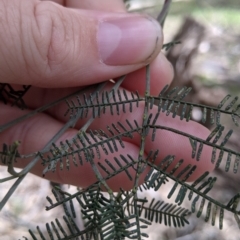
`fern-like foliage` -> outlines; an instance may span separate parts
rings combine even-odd
[[[157,119],[163,114],[173,118],[179,113],[181,121],[190,121],[192,109],[198,104],[185,102],[184,99],[191,89],[186,88],[167,90],[167,86],[156,96],[150,96],[147,90],[144,97],[140,97],[138,93],[131,93],[131,98],[124,92],[113,89],[109,91],[97,92],[88,96],[83,95],[83,100],[78,96],[75,101],[65,100],[68,107],[67,114],[70,114],[70,119],[98,118],[107,113],[119,115],[123,112],[130,112],[144,104],[144,116],[141,126],[137,120],[112,123],[111,126],[106,126],[107,132],[101,129],[93,131],[80,130],[76,136],[71,139],[67,139],[58,145],[52,142],[48,151],[39,151],[36,155],[46,167],[44,174],[50,171],[55,171],[58,166],[62,171],[89,163],[96,175],[97,181],[87,188],[79,190],[73,195],[56,188],[52,189],[56,200],[46,197],[50,205],[45,209],[50,210],[62,204],[65,212],[62,221],[56,220],[46,224],[47,236],[38,226],[36,231],[30,230],[30,234],[33,239],[74,239],[78,237],[82,239],[144,239],[149,235],[144,231],[152,222],[163,223],[168,226],[182,227],[188,224],[187,216],[192,212],[198,217],[205,216],[205,221],[210,221],[214,226],[218,215],[219,229],[223,228],[224,211],[231,212],[240,228],[239,209],[238,211],[239,194],[237,194],[225,205],[212,198],[209,194],[216,181],[216,177],[209,177],[209,172],[205,173],[192,183],[187,182],[190,177],[196,169],[195,165],[187,165],[176,175],[177,170],[182,166],[184,159],[176,160],[174,155],[167,155],[161,162],[157,161],[158,155],[161,148],[150,151],[147,156],[143,155],[146,136],[150,136],[154,142],[158,130],[166,130],[184,136],[189,139],[192,150],[192,158],[199,161],[204,147],[208,146],[212,148],[212,156],[210,160],[217,168],[221,163],[224,153],[228,154],[225,169],[229,171],[234,156],[233,173],[237,172],[240,158],[239,153],[225,147],[232,133],[232,129],[224,134],[224,128],[221,124],[220,118],[221,114],[229,114],[236,125],[238,125],[239,115],[239,105],[234,106],[236,102],[236,97],[227,104],[228,96],[215,108],[201,106],[204,112],[202,122],[209,118],[216,126],[205,140],[180,131],[176,129],[157,124]],[[157,191],[171,180],[175,183],[166,196],[173,199],[175,204],[153,199],[139,198],[138,191],[144,191],[149,188]],[[120,154],[112,159],[107,159],[107,156],[125,148],[123,139],[133,139],[137,134],[142,138],[138,158],[134,158],[129,154]],[[133,188],[129,191],[122,190],[118,193],[114,193],[108,184],[108,180],[123,172],[133,184]],[[16,157],[20,157],[17,148],[19,143],[17,142],[10,146],[5,145],[0,153],[2,163],[8,165],[11,170]],[[82,217],[85,223],[85,228],[81,229],[75,224],[76,213],[74,209],[75,204],[80,204]],[[146,168],[150,169],[144,179],[144,183],[139,186],[139,178]],[[181,204],[187,199],[192,202],[190,210],[181,207]],[[147,112],[157,105],[157,112],[153,114]],[[10,171],[12,175],[16,175],[15,171]],[[102,190],[107,191],[104,195]],[[224,104],[228,105],[223,108]]]
[[[189,209],[185,209],[176,205],[167,203],[164,203],[164,201],[159,201],[159,200],[155,202],[155,198],[154,200],[153,198],[149,206],[145,206],[147,201],[146,198],[144,202],[142,200],[143,204],[139,206],[139,216],[144,215],[144,218],[147,219],[152,222],[154,221],[157,223],[164,223],[166,226],[183,227],[186,225],[184,224],[189,224],[188,220],[186,218],[190,213]]]

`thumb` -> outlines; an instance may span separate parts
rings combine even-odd
[[[25,0],[2,0],[0,4],[1,13],[6,21],[0,21],[0,43],[1,47],[0,62],[0,73],[1,81],[9,83],[26,84],[42,87],[67,87],[88,85],[131,72],[151,62],[158,54],[161,49],[162,43],[162,33],[159,24],[153,19],[145,15],[122,13],[115,13],[86,10],[77,10],[64,7],[49,1]]]

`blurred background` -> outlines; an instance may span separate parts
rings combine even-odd
[[[188,97],[188,101],[215,106],[229,93],[235,96],[240,95],[240,0],[177,0],[172,3],[169,14],[165,22],[164,29],[165,43],[175,40],[180,40],[181,44],[176,45],[165,53],[174,66],[175,76],[172,86],[190,86],[194,89]],[[23,184],[17,191],[0,214],[0,240],[22,239],[22,236],[28,236],[27,229],[34,229],[38,225],[44,229],[45,223],[63,215],[62,210],[58,208],[48,212],[43,211],[48,203],[44,200],[47,195],[52,196],[50,182],[29,174]],[[218,230],[218,221],[214,227],[204,221],[204,215],[198,219],[193,214],[189,219],[190,225],[180,229],[170,228],[163,225],[154,224],[148,229],[149,240],[196,240],[200,239],[211,240],[240,240],[240,231],[232,215],[225,213],[223,230]],[[240,173],[234,174],[232,172],[224,173],[224,163],[215,172],[212,176],[218,176],[218,181],[210,195],[225,205],[240,189]],[[164,0],[128,0],[125,1],[129,11],[134,12],[144,12],[154,17],[158,16]],[[222,119],[229,127],[234,129],[233,135],[229,141],[229,147],[240,152],[240,134],[239,129],[235,128],[230,119]],[[162,200],[169,201],[166,197],[170,187],[169,185],[161,187],[160,192],[147,192],[147,196]],[[0,198],[2,198],[13,182],[9,182],[0,185]],[[201,118],[201,109],[195,108],[192,118],[198,122]],[[76,188],[63,185],[64,189],[75,192]],[[0,168],[1,177],[6,176],[5,168]],[[184,202],[183,207],[189,208],[191,202]],[[211,128],[210,124],[206,121],[205,126]],[[82,224],[81,219],[77,219],[78,224]]]

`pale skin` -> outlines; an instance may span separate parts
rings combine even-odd
[[[124,57],[119,65],[105,64],[99,57],[99,53],[96,44],[96,39],[98,23],[107,19],[121,19],[129,16],[121,0],[105,0],[101,1],[91,0],[42,1],[32,0],[2,0],[0,4],[4,21],[0,22],[0,72],[0,81],[11,84],[16,87],[24,84],[33,86],[24,98],[26,104],[30,109],[34,109],[73,92],[82,87],[128,74],[120,89],[125,89],[130,96],[130,91],[137,90],[143,96],[145,89],[145,65],[150,63],[151,71],[151,95],[157,95],[165,85],[171,83],[173,76],[172,67],[161,51],[163,39],[162,32],[158,33],[158,42],[154,47],[154,51],[145,58],[141,57],[146,53],[137,50],[136,56],[132,55],[131,63],[125,62]],[[69,118],[63,116],[67,104],[63,103],[58,106],[16,125],[0,134],[0,146],[4,143],[10,144],[19,139],[22,143],[19,148],[20,154],[28,154],[39,150],[57,133]],[[160,149],[158,162],[168,154],[176,155],[176,160],[185,159],[184,166],[190,163],[198,167],[190,180],[194,180],[207,170],[211,171],[215,167],[210,163],[211,149],[205,148],[199,162],[191,158],[191,148],[188,139],[166,131],[161,131],[156,137],[155,142],[151,142],[151,137],[147,137],[145,151],[145,155],[151,150]],[[45,178],[56,182],[85,187],[96,181],[95,176],[89,164],[85,164],[81,167],[71,167],[69,171],[62,171],[58,170],[54,173],[47,173]],[[173,119],[162,114],[157,123],[183,131],[203,139],[207,138],[209,130],[194,122],[187,123],[178,119]],[[142,103],[138,109],[135,105],[132,113],[111,116],[109,112],[93,122],[89,129],[104,129],[113,122],[129,120],[130,121],[136,120],[141,124],[144,105]],[[30,111],[26,110],[23,111],[0,102],[0,126]],[[116,156],[128,153],[137,159],[140,140],[135,134],[134,139],[124,139],[125,148],[119,150]],[[120,174],[108,182],[109,186],[116,191],[121,187],[125,189],[130,189],[133,183],[129,181],[125,174]],[[67,139],[71,139],[83,125],[86,120],[80,120],[73,129],[67,130],[61,137],[58,142]],[[39,162],[31,172],[41,177],[43,168]],[[15,166],[22,168],[31,160],[19,160]],[[109,160],[116,155],[103,156]],[[155,106],[150,112],[156,113],[157,109]],[[111,82],[107,87],[111,87]],[[145,41],[153,41],[149,39]]]

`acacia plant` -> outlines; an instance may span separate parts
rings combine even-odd
[[[154,149],[144,156],[145,143],[147,135],[155,142],[155,136],[163,130],[189,138],[189,144],[192,149],[192,158],[199,162],[204,147],[212,148],[212,155],[210,161],[215,164],[216,168],[222,163],[223,157],[227,155],[225,170],[237,173],[240,159],[240,153],[225,147],[233,131],[225,132],[220,116],[224,114],[231,116],[233,122],[238,126],[240,104],[237,104],[237,97],[226,96],[216,107],[211,107],[192,103],[183,100],[192,89],[185,87],[180,89],[176,88],[169,90],[167,85],[157,96],[150,95],[150,80],[149,66],[146,66],[146,86],[145,95],[141,96],[136,92],[132,92],[130,97],[123,91],[117,90],[124,80],[125,76],[117,80],[109,91],[102,91],[107,82],[86,88],[42,107],[0,127],[0,133],[19,122],[65,101],[69,110],[64,114],[70,118],[66,125],[47,143],[44,148],[27,156],[21,154],[18,150],[20,142],[16,140],[10,145],[4,144],[0,154],[1,163],[6,165],[10,176],[6,178],[0,179],[0,183],[15,179],[14,183],[0,203],[1,210],[15,190],[22,182],[34,165],[39,161],[45,166],[44,175],[59,168],[64,171],[87,164],[91,166],[97,178],[95,183],[85,188],[79,188],[75,194],[70,194],[57,187],[52,189],[55,199],[47,198],[48,202],[47,211],[62,205],[65,212],[63,219],[56,219],[46,224],[47,234],[39,228],[28,230],[32,239],[132,239],[143,239],[148,237],[144,230],[154,222],[175,227],[182,227],[188,224],[187,216],[191,213],[195,213],[197,217],[205,214],[205,222],[210,221],[214,226],[217,215],[219,219],[219,229],[223,228],[224,211],[232,212],[240,229],[240,222],[238,204],[240,197],[239,192],[230,199],[229,203],[225,205],[210,197],[209,194],[217,179],[209,176],[209,171],[205,173],[192,183],[187,182],[191,175],[197,169],[195,165],[186,165],[177,175],[175,174],[184,162],[184,158],[173,164],[175,156],[170,153],[161,161],[156,162],[161,147]],[[157,119],[165,114],[170,118],[175,118],[178,113],[182,121],[190,121],[193,107],[200,107],[203,112],[202,119],[203,123],[210,119],[215,128],[205,140],[176,129],[157,124]],[[138,108],[141,103],[145,104],[141,125],[136,121],[114,122],[107,127],[107,132],[100,129],[93,131],[87,129],[96,118],[100,118],[105,112],[109,112],[113,115],[120,115],[126,112],[132,112],[133,106]],[[11,103],[22,108],[26,108],[23,97],[26,92],[31,90],[30,86],[23,86],[22,91],[16,91],[8,84],[0,83],[0,98],[7,104]],[[168,194],[169,199],[175,195],[175,204],[152,199],[140,198],[137,192],[149,189],[157,191],[171,179],[175,182]],[[124,148],[123,138],[131,138],[139,136],[140,142],[139,153],[137,159],[126,152],[124,155],[120,154],[112,159],[102,159],[101,154],[118,153],[119,148]],[[107,181],[120,173],[125,173],[133,185],[132,189],[126,191],[122,189],[117,193],[113,192]],[[77,120],[88,118],[85,124],[72,139],[67,139],[58,145],[54,142],[70,127],[74,126]],[[14,162],[26,157],[33,157],[32,161],[22,170],[18,173],[14,168]],[[76,204],[80,204],[82,217],[84,221],[84,229],[80,229],[75,223],[76,213],[75,208]],[[158,18],[159,22],[163,25],[171,1],[165,0],[164,6]],[[187,198],[191,203],[191,209],[186,209],[180,206]],[[139,186],[140,178],[146,168],[150,169],[144,179],[144,183]],[[158,108],[156,115],[150,112],[154,105]],[[88,95],[83,94],[94,87],[94,91]],[[171,47],[174,43],[164,44],[165,48]]]

